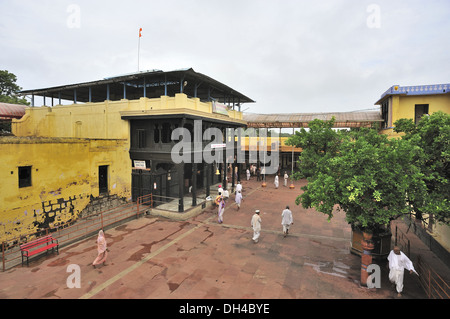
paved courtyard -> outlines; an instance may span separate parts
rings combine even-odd
[[[329,223],[325,215],[295,205],[295,199],[305,181],[296,181],[294,190],[281,186],[277,190],[269,179],[265,188],[254,179],[243,182],[244,200],[239,212],[234,202],[234,194],[227,202],[223,224],[217,223],[216,209],[206,208],[200,214],[185,221],[176,221],[161,217],[151,216],[142,217],[106,231],[109,253],[107,264],[94,269],[91,263],[96,257],[96,237],[92,237],[60,249],[59,255],[49,254],[31,262],[29,267],[18,266],[0,273],[0,299],[25,298],[40,299],[49,298],[74,299],[82,298],[103,299],[289,299],[305,298],[330,299],[388,299],[397,298],[387,278],[386,265],[382,265],[382,287],[378,289],[368,289],[360,286],[360,258],[349,252],[351,230],[342,213],[337,213]],[[405,277],[404,299],[427,298],[417,280],[408,273]],[[255,209],[261,209],[262,231],[259,243],[253,243],[250,221]],[[286,205],[290,205],[294,219],[289,236],[283,238],[280,214]],[[79,267],[80,288],[70,288],[72,267]]]

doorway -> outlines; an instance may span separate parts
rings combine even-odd
[[[108,165],[101,165],[103,166],[99,166],[98,173],[99,195],[105,194],[108,194]]]

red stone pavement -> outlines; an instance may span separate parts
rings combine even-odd
[[[318,298],[347,299],[357,298],[372,299],[387,299],[398,298],[388,280],[386,266],[382,265],[382,288],[370,289],[360,286],[360,257],[349,252],[351,230],[342,212],[336,214],[329,222],[326,216],[311,209],[307,210],[295,205],[295,200],[306,181],[295,181],[295,190],[282,186],[275,190],[271,177],[264,189],[254,178],[249,181],[243,181],[244,199],[239,212],[234,202],[234,194],[227,202],[223,224],[217,224],[216,208],[207,208],[197,216],[185,221],[175,221],[161,217],[149,216],[140,218],[106,231],[109,253],[107,264],[94,269],[91,264],[96,256],[96,238],[92,237],[60,249],[59,255],[51,254],[31,261],[29,267],[19,266],[0,273],[0,299],[23,298],[41,299],[48,298],[73,299],[77,298],[110,299],[146,298],[169,299],[274,299]],[[404,299],[427,297],[414,276],[405,273]],[[252,243],[250,221],[255,209],[261,209],[262,231],[259,243]],[[286,205],[290,205],[295,220],[286,239],[282,236],[281,213]],[[80,288],[69,288],[67,281],[72,272],[68,270],[69,265],[79,265]]]

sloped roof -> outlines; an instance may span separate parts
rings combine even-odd
[[[25,108],[28,106],[16,104],[4,103],[0,102],[0,119],[14,119],[12,118],[20,119],[25,113]]]
[[[138,99],[143,96],[145,85],[146,91],[146,96],[150,98],[154,96],[158,98],[166,92],[171,96],[181,91],[191,97],[197,97],[203,100],[213,98],[223,103],[227,102],[242,103],[255,102],[255,101],[226,85],[212,78],[197,72],[190,68],[171,71],[151,70],[138,72],[105,78],[101,80],[71,84],[47,88],[23,90],[19,93],[22,95],[33,95],[60,98],[66,100],[75,100],[78,102],[103,102],[109,93],[110,100],[119,100],[124,98],[124,90],[126,87],[126,99]]]
[[[307,127],[308,123],[316,119],[325,120],[330,120],[335,117],[335,128],[358,127],[368,127],[375,122],[383,122],[380,111],[369,111],[365,112],[359,111],[357,112],[340,112],[318,113],[289,113],[265,114],[243,113],[243,119],[248,122],[248,127],[284,128],[292,128]]]

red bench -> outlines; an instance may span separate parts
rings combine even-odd
[[[54,239],[51,235],[47,235],[21,245],[20,246],[22,257],[22,267],[24,262],[24,257],[27,257],[27,266],[29,265],[28,261],[29,257],[35,255],[44,251],[48,252],[51,248],[53,252],[56,246],[57,254],[59,254],[59,247],[58,240]]]

